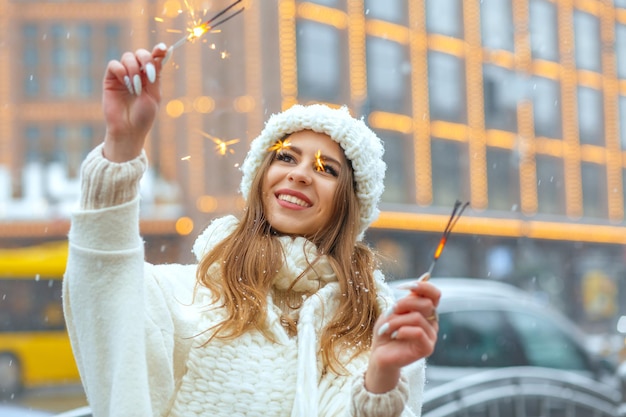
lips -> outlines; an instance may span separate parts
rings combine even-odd
[[[291,190],[281,190],[276,193],[276,199],[305,208],[311,207],[312,203],[304,194]]]

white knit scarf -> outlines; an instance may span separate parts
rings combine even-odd
[[[325,325],[330,315],[325,315],[326,320],[320,320],[320,313],[329,307],[331,312],[337,307],[328,305],[339,290],[337,279],[324,254],[320,256],[315,245],[302,237],[283,236],[278,238],[285,254],[283,263],[273,280],[274,287],[281,290],[291,289],[296,292],[316,292],[304,302],[300,310],[297,328],[298,344],[297,385],[291,417],[318,417],[318,382],[317,349],[318,343],[316,333]],[[197,259],[201,260],[203,256],[234,231],[239,222],[234,216],[227,216],[214,220],[198,238],[192,248]],[[293,284],[297,277],[301,278]]]

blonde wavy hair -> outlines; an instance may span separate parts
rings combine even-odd
[[[273,340],[264,325],[267,315],[267,295],[271,289],[274,273],[280,269],[283,258],[282,247],[266,218],[263,206],[262,185],[269,167],[276,157],[276,152],[268,152],[256,174],[251,186],[247,206],[235,231],[227,238],[206,254],[198,265],[197,276],[199,284],[207,287],[213,295],[215,303],[227,311],[227,318],[215,326],[211,338],[233,339],[254,328],[263,333],[268,339]],[[320,342],[324,369],[340,374],[345,368],[339,359],[339,352],[351,349],[354,357],[370,349],[374,324],[380,313],[376,302],[377,294],[373,273],[378,265],[376,255],[368,246],[358,241],[360,212],[351,167],[340,171],[337,189],[333,200],[335,214],[328,225],[311,239],[321,254],[326,255],[333,270],[338,278],[340,293],[344,295],[334,316],[322,331]],[[296,323],[283,315],[281,320],[291,334],[296,334]],[[219,265],[221,273],[215,274],[208,270],[214,265]]]

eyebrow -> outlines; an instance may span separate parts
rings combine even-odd
[[[323,154],[322,153],[321,158],[324,162],[329,162],[338,165],[341,169],[342,165],[341,162],[333,158]],[[295,146],[291,145],[290,147],[289,145],[289,149],[295,152],[299,155],[301,156],[303,152],[302,151],[301,149]]]

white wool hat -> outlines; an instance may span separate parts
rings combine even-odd
[[[384,178],[386,166],[382,158],[384,151],[382,142],[372,130],[361,120],[353,118],[345,106],[338,109],[319,104],[309,106],[295,105],[282,113],[274,114],[270,117],[260,135],[251,142],[251,147],[241,167],[243,174],[240,189],[244,198],[248,197],[253,179],[270,147],[286,135],[304,130],[310,130],[328,135],[342,147],[346,157],[351,163],[356,184],[356,191],[360,206],[360,220],[359,241],[363,236],[365,229],[378,217],[379,211],[377,206],[384,188]]]

